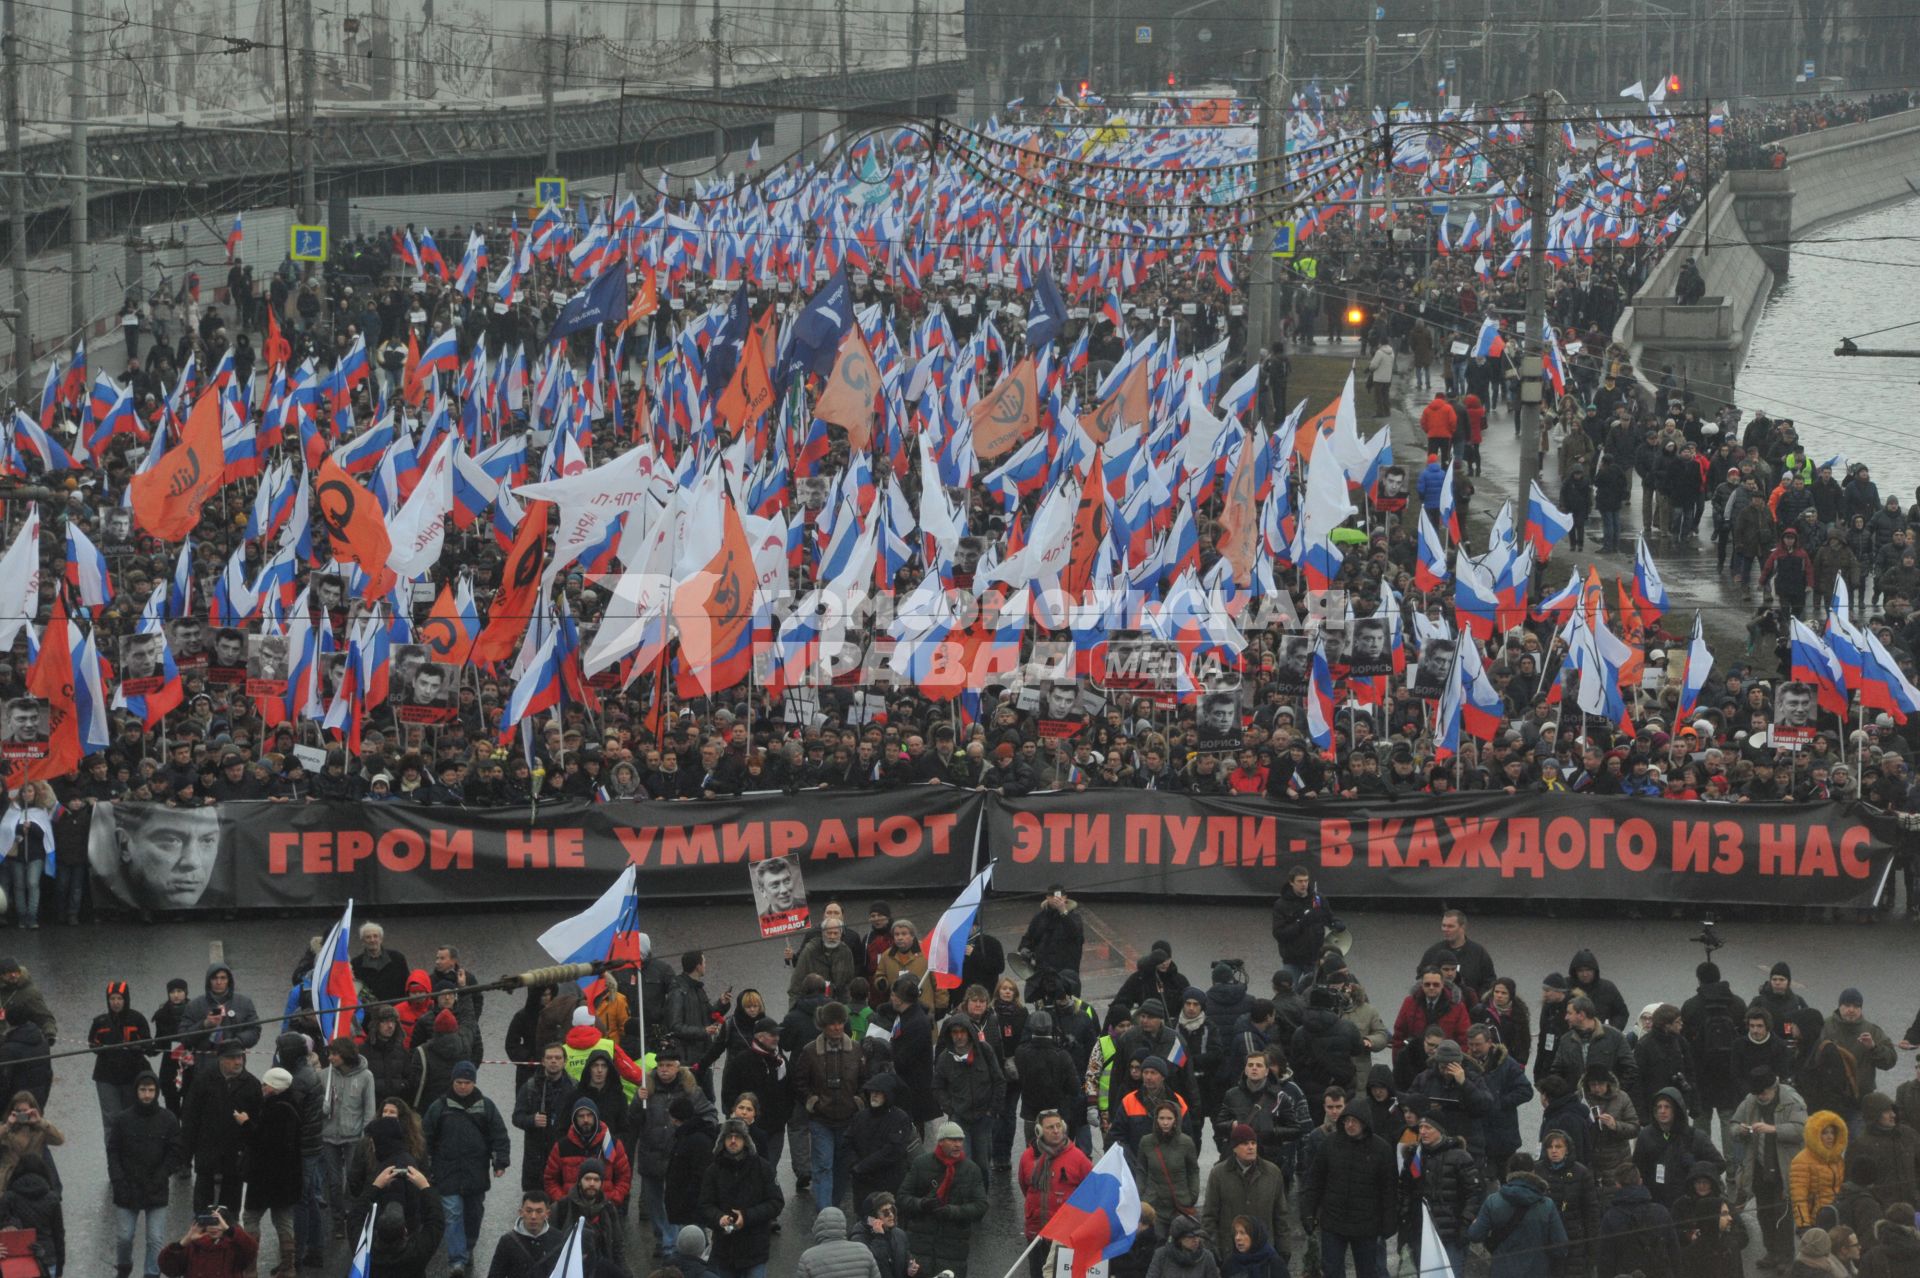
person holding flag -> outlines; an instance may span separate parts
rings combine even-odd
[[[913,1259],[919,1263],[921,1274],[936,1274],[948,1269],[958,1278],[965,1278],[974,1229],[988,1212],[985,1169],[966,1156],[966,1134],[959,1124],[948,1120],[939,1127],[933,1146],[914,1159],[896,1197]]]

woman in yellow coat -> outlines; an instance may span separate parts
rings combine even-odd
[[[1806,1123],[1804,1148],[1793,1159],[1790,1166],[1790,1193],[1796,1228],[1803,1230],[1815,1225],[1818,1212],[1835,1201],[1845,1175],[1848,1132],[1845,1119],[1830,1111],[1819,1111],[1810,1116]]]

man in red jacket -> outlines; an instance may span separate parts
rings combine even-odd
[[[1420,427],[1427,439],[1429,452],[1437,453],[1441,464],[1445,466],[1451,464],[1453,443],[1458,431],[1458,416],[1452,404],[1441,393],[1437,393],[1421,412]]]

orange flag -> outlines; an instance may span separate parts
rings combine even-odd
[[[9,770],[8,785],[16,787],[27,782],[65,777],[76,771],[83,757],[74,693],[75,677],[72,661],[68,620],[63,591],[56,591],[50,619],[41,637],[39,651],[28,673],[27,690],[47,703],[49,735],[46,755],[40,758],[15,760]]]
[[[1009,452],[1035,433],[1039,427],[1037,381],[1033,356],[1028,356],[1020,361],[1000,384],[970,409],[975,453],[982,461],[999,457]]]
[[[824,421],[841,426],[847,431],[850,451],[863,451],[870,448],[875,405],[880,389],[880,375],[864,340],[857,328],[852,328],[842,341],[832,373],[815,409],[815,415]]]
[[[501,570],[498,587],[488,609],[488,622],[472,645],[471,656],[474,661],[493,662],[511,658],[529,624],[536,605],[545,564],[549,517],[553,508],[550,502],[534,501],[527,506]]]
[[[1310,461],[1314,447],[1323,429],[1331,430],[1335,422],[1341,399],[1338,397],[1319,412],[1302,420],[1297,427],[1293,452],[1303,467]]]
[[[718,414],[722,423],[736,436],[773,406],[774,398],[760,326],[756,325],[755,330],[743,345],[743,352],[733,377],[718,402]],[[774,313],[769,309],[768,318]]]
[[[203,393],[190,412],[179,443],[162,455],[152,468],[133,477],[130,483],[132,514],[144,530],[166,542],[180,542],[190,535],[199,522],[204,505],[221,486],[225,463],[221,439],[221,408],[218,394]]]
[[[290,359],[292,353],[291,346],[281,334],[276,314],[270,306],[268,312],[269,325],[267,337],[263,347],[263,353],[268,368],[287,363]]]
[[[436,661],[455,666],[464,666],[468,662],[477,636],[470,630],[461,615],[452,582],[443,587],[429,616],[418,628],[419,639]]]
[[[415,329],[409,325],[407,354],[403,372],[403,400],[410,405],[416,407],[420,404],[423,385],[416,375],[420,360],[420,350]]]
[[[672,604],[680,639],[680,664],[676,690],[681,697],[711,696],[746,681],[753,661],[752,626],[757,580],[751,544],[739,515],[738,502],[730,499],[722,504],[722,535],[717,549],[708,563],[677,584]]]
[[[651,268],[642,266],[642,284],[632,300],[625,316],[616,329],[616,335],[624,334],[629,328],[657,312],[659,304],[655,275]]]
[[[1142,361],[1135,365],[1116,390],[1090,414],[1081,420],[1082,428],[1094,442],[1104,444],[1111,435],[1117,431],[1145,423],[1150,409],[1150,386],[1146,363]]]
[[[328,531],[333,555],[359,564],[368,580],[362,596],[371,600],[386,592],[392,585],[393,573],[387,566],[392,547],[384,515],[376,498],[329,455],[324,455],[315,474],[313,511]]]
[[[1259,512],[1255,496],[1255,457],[1263,445],[1259,436],[1250,434],[1242,447],[1238,463],[1225,495],[1217,532],[1216,547],[1231,566],[1236,585],[1243,588],[1250,584],[1256,555]]]

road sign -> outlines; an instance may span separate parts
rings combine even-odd
[[[1153,29],[1151,25],[1138,25],[1135,29],[1134,38],[1137,45],[1150,45],[1153,40]]]
[[[1297,223],[1291,221],[1276,223],[1271,255],[1275,259],[1293,258],[1297,250]]]
[[[290,228],[290,239],[289,256],[292,260],[308,262],[323,262],[327,259],[328,241],[328,230],[326,226],[294,224]]]
[[[1802,78],[1809,81],[1815,78],[1816,66],[1815,61],[1810,59],[1803,61],[1803,69]]]
[[[542,207],[549,203],[553,204],[557,207],[565,207],[567,203],[567,179],[560,177],[541,177],[536,179],[536,204]]]

